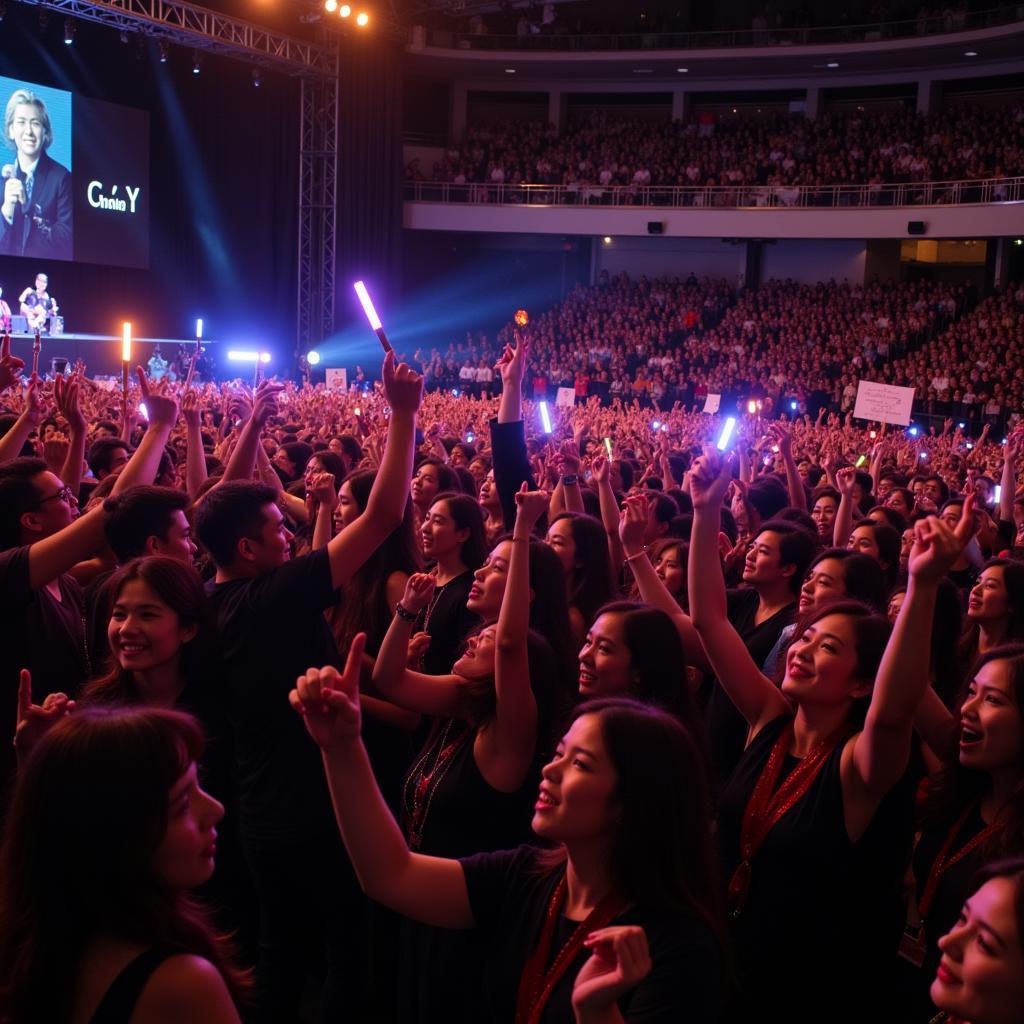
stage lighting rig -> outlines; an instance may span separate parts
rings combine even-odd
[[[199,52],[194,50],[193,53],[192,75],[199,75],[201,71],[201,58]]]
[[[159,63],[166,64],[169,56],[169,46],[166,40],[159,40],[158,45]]]
[[[261,84],[261,73],[259,67],[254,67],[251,73],[252,81],[254,88],[260,88]]]
[[[73,44],[77,28],[76,23],[73,18],[64,18],[63,39],[64,44],[69,46]]]

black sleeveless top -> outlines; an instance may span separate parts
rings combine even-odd
[[[138,955],[123,969],[111,984],[91,1019],[90,1024],[128,1024],[143,989],[153,974],[168,958],[182,952],[167,946],[155,946]]]
[[[792,1009],[786,1020],[856,1020],[865,1005],[880,1005],[885,959],[898,941],[902,922],[901,877],[912,839],[913,787],[906,776],[885,796],[865,834],[856,843],[850,839],[845,826],[840,768],[844,744],[839,744],[828,758],[807,793],[771,830],[754,859],[748,899],[740,915],[730,920],[741,990],[739,1013],[731,1019],[758,1020],[757,1007],[782,1000]],[[741,825],[748,801],[780,733],[791,720],[787,714],[768,723],[750,743],[720,796],[717,838],[723,881],[727,884],[739,862]],[[787,755],[779,783],[800,761]]]

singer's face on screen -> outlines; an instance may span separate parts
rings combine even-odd
[[[19,156],[28,161],[35,161],[43,152],[44,126],[40,108],[34,104],[17,104],[9,129],[9,136],[19,152]]]

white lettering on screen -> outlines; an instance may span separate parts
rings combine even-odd
[[[87,199],[91,207],[118,212],[124,212],[135,213],[138,196],[141,191],[140,187],[125,186],[126,200],[117,195],[119,186],[115,185],[111,188],[109,196],[103,193],[103,183],[95,180],[89,183],[87,190]]]

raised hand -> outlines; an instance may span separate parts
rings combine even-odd
[[[705,507],[716,509],[720,507],[731,480],[732,460],[724,458],[713,447],[705,447],[705,454],[697,459],[691,468],[690,477],[690,493],[694,508]]]
[[[332,665],[320,669],[312,668],[297,679],[296,686],[289,694],[289,701],[293,709],[303,717],[308,731],[318,746],[326,750],[359,740],[361,725],[359,698],[359,678],[366,637],[365,633],[358,633],[354,639],[350,648],[343,673],[339,674]]]
[[[332,511],[338,505],[338,495],[333,474],[329,472],[319,472],[311,475],[307,486],[308,494],[324,508]]]
[[[838,470],[836,474],[837,485],[841,495],[852,498],[857,481],[856,476],[857,470],[853,467],[845,467]]]
[[[32,427],[38,427],[47,412],[43,391],[43,382],[35,373],[29,379],[26,391],[24,414]]]
[[[641,493],[623,499],[623,513],[619,522],[619,537],[625,551],[630,555],[643,551],[645,536],[648,528],[649,516],[649,502],[646,494]]]
[[[414,573],[407,580],[401,603],[404,608],[409,612],[418,614],[422,610],[427,607],[436,587],[436,576],[432,573]]]
[[[201,425],[201,412],[199,402],[199,396],[195,390],[189,389],[184,394],[181,401],[181,413],[188,427],[194,429],[200,429]]]
[[[545,491],[528,491],[525,481],[515,496],[517,511],[516,523],[527,535],[531,532],[536,524],[547,511],[550,503],[550,494]]]
[[[251,417],[257,427],[262,428],[271,416],[277,415],[279,409],[278,398],[285,389],[285,384],[268,380],[264,380],[258,385],[253,400]]]
[[[776,444],[783,455],[791,454],[792,448],[792,434],[790,426],[780,421],[774,421],[769,426],[769,434],[774,444]]]
[[[407,667],[415,669],[420,665],[423,656],[429,648],[431,639],[430,635],[425,632],[418,632],[411,637],[407,646]]]
[[[605,483],[610,480],[610,462],[605,456],[601,455],[594,458],[592,465],[593,478],[596,483],[600,485]]]
[[[74,710],[75,702],[71,700],[63,693],[50,693],[44,700],[42,706],[32,703],[31,686],[31,676],[29,670],[21,669],[19,680],[16,731],[14,743],[19,758],[26,757],[46,732],[68,713]]]
[[[390,351],[385,357],[382,368],[383,388],[389,405],[393,412],[415,414],[419,409],[423,395],[423,378],[404,363],[395,366],[395,355]]]
[[[136,366],[136,373],[143,399],[146,404],[149,417],[149,426],[165,426],[173,429],[178,419],[178,403],[173,396],[165,393],[164,389],[158,386],[152,386],[142,366]]]
[[[0,392],[5,390],[19,380],[25,364],[20,358],[11,355],[10,345],[11,341],[9,334],[4,333],[0,346]]]
[[[54,399],[58,411],[67,422],[70,430],[75,433],[83,433],[87,427],[86,419],[81,409],[79,400],[80,376],[76,370],[66,381],[61,373],[56,376],[54,383]]]
[[[584,941],[584,945],[593,952],[578,973],[573,987],[572,1005],[578,1021],[585,1018],[588,1013],[597,1013],[615,1005],[616,1001],[640,983],[650,972],[653,966],[644,929],[638,926],[617,926],[595,930]]]
[[[972,493],[965,498],[960,519],[956,527],[952,528],[934,515],[914,524],[914,543],[908,559],[908,571],[912,579],[920,583],[937,583],[949,570],[961,555],[978,528],[975,513],[976,496]]]
[[[563,474],[575,474],[579,472],[580,464],[579,448],[577,443],[572,440],[564,440],[560,446],[559,455],[561,466],[561,470]]]

